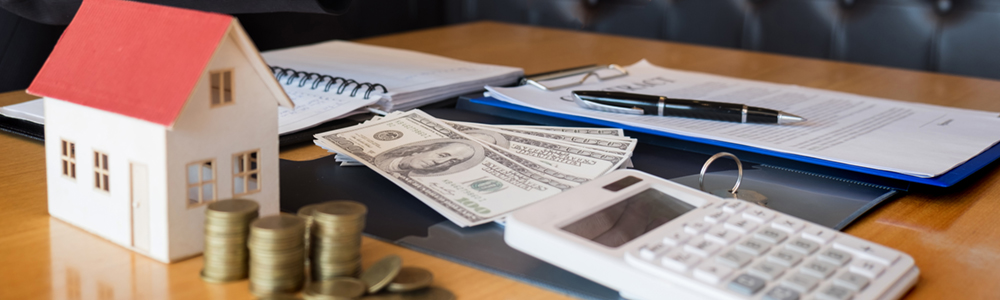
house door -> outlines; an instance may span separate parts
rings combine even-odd
[[[148,253],[149,247],[149,201],[148,178],[148,173],[146,165],[134,162],[130,164],[131,182],[132,247]]]

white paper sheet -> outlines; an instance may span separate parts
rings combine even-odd
[[[673,70],[655,66],[643,60],[629,67],[630,76],[552,92],[529,86],[510,88],[487,87],[492,96],[504,101],[549,111],[610,120],[628,125],[695,137],[748,145],[754,147],[926,178],[940,175],[973,157],[997,143],[1000,138],[1000,120],[997,113],[896,101],[825,90],[739,79],[700,73]],[[661,95],[672,97],[738,103],[775,109],[805,117],[808,121],[784,125],[746,124],[675,117],[637,116],[594,111],[582,108],[570,100],[571,90],[606,90]]]

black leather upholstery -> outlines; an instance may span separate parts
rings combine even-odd
[[[484,19],[675,41],[904,68],[1000,79],[1000,0],[653,0],[649,1],[633,0],[447,0],[447,20],[452,23]]]

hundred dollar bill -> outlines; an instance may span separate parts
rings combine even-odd
[[[373,169],[460,226],[472,226],[492,221],[513,210],[551,196],[573,187],[533,171],[465,135],[419,110],[413,110],[364,124],[315,135],[324,146],[336,152],[346,154]]]
[[[622,151],[614,153],[567,143],[562,143],[557,139],[549,139],[531,135],[520,134],[503,130],[497,130],[496,127],[478,126],[467,123],[444,122],[463,133],[479,140],[517,155],[507,155],[512,159],[519,159],[522,164],[526,161],[534,163],[545,169],[533,169],[539,172],[549,171],[558,173],[575,175],[583,178],[583,181],[575,180],[578,184],[591,180],[616,169],[628,158],[629,154]],[[552,135],[562,135],[557,132]]]
[[[597,135],[576,134],[559,131],[549,130],[541,130],[526,128],[515,126],[491,125],[480,124],[464,122],[453,122],[455,123],[470,126],[487,127],[492,129],[534,136],[543,138],[581,146],[586,146],[607,151],[612,149],[629,153],[632,152],[637,144],[637,140],[625,137]]]
[[[617,128],[586,127],[570,127],[548,126],[526,125],[500,125],[501,127],[513,129],[538,130],[549,131],[553,131],[566,133],[590,135],[617,137],[625,137],[623,129]]]

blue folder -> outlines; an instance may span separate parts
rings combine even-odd
[[[509,103],[490,97],[484,97],[467,100],[473,104],[490,106],[525,113],[535,114],[602,126],[620,128],[631,131],[681,140],[711,145],[774,157],[782,158],[814,165],[822,166],[885,178],[936,187],[950,187],[988,166],[1000,157],[1000,144],[995,144],[990,148],[962,164],[937,177],[927,178],[918,177],[899,173],[863,167],[805,156],[758,148],[745,145],[658,131],[646,128],[625,125],[612,121],[600,119],[546,111]]]

